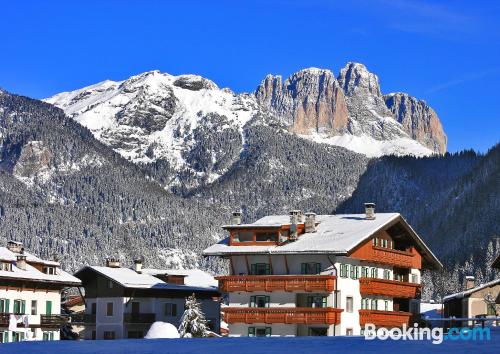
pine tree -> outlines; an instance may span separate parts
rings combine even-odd
[[[181,323],[179,327],[179,332],[180,336],[184,338],[197,337],[205,337],[208,335],[208,331],[207,322],[199,304],[196,299],[194,293],[186,299],[186,308],[183,314],[181,319]]]

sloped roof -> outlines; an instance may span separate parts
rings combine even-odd
[[[0,247],[0,260],[12,263],[12,271],[6,271],[0,270],[0,278],[15,280],[14,279],[37,281],[38,282],[61,283],[65,285],[80,285],[81,281],[77,278],[61,269],[62,268],[56,268],[56,274],[51,275],[49,274],[45,274],[29,264],[26,265],[26,270],[21,269],[16,266],[17,256],[22,254],[12,252],[7,247]],[[32,254],[25,252],[22,255],[27,257],[27,262],[38,263],[53,266],[59,266],[58,262],[43,260]]]
[[[85,271],[90,270],[98,273],[118,283],[125,288],[146,289],[182,290],[211,291],[217,290],[217,286],[204,286],[207,284],[202,284],[194,286],[174,284],[168,283],[152,275],[153,274],[164,274],[168,273],[168,270],[153,270],[143,269],[141,273],[138,273],[132,269],[120,267],[116,268],[100,266],[87,266],[78,271],[75,275],[77,277]],[[192,284],[197,283],[194,280]],[[208,276],[211,276],[207,273]]]
[[[443,299],[445,301],[449,301],[449,300],[461,298],[466,297],[476,292],[481,290],[495,285],[500,284],[500,278],[494,280],[484,284],[480,284],[479,286],[460,292],[445,296]]]
[[[377,213],[376,218],[372,220],[366,219],[365,214],[316,215],[316,232],[301,234],[297,240],[280,246],[275,245],[229,246],[229,237],[207,248],[202,253],[207,256],[216,256],[244,254],[294,254],[299,253],[312,254],[317,253],[345,255],[379,231],[397,222],[401,222],[406,227],[416,246],[428,262],[438,268],[443,267],[439,261],[415,232],[399,213]],[[230,227],[241,228],[289,225],[289,215],[273,215],[264,217],[251,224],[235,225]]]

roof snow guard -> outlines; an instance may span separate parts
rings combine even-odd
[[[376,219],[367,219],[365,214],[316,215],[316,232],[302,234],[295,242],[278,245],[229,246],[229,237],[209,247],[202,252],[204,256],[225,256],[242,254],[324,254],[347,255],[362,243],[369,239],[378,232],[386,229],[397,223],[401,224],[406,230],[422,257],[431,268],[442,269],[442,264],[406,221],[399,213],[377,213]],[[288,215],[270,215],[262,218],[251,224],[233,225],[224,225],[224,229],[237,228],[276,228],[290,224]]]

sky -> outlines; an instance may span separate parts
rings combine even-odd
[[[435,109],[448,136],[448,150],[452,152],[471,148],[484,152],[500,140],[500,1],[492,1],[342,0],[287,1],[283,0],[140,1],[44,1],[0,0],[0,87],[8,91],[36,98],[45,98],[60,92],[77,89],[106,79],[121,80],[142,72],[156,69],[173,74],[199,74],[212,80],[222,87],[229,87],[237,92],[251,92],[268,73],[286,76],[305,67],[328,68],[336,74],[349,61],[362,62],[371,71],[378,75],[383,93],[402,91],[424,100]]]

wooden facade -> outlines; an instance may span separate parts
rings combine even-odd
[[[242,307],[229,307],[223,309],[225,321],[230,324],[240,323],[249,324],[259,323],[270,324],[326,324],[331,325],[340,323],[340,313],[344,310],[330,307],[322,308],[296,307],[278,307],[264,308]]]
[[[271,292],[275,291],[298,292],[332,292],[335,287],[336,276],[326,275],[237,275],[231,276],[221,276],[216,278],[219,282],[219,289],[224,292],[251,292],[260,291]]]
[[[409,326],[412,315],[412,313],[408,312],[396,311],[392,311],[370,310],[363,309],[359,311],[360,321],[360,325],[363,326],[366,324],[372,324],[378,327],[385,327],[389,328],[398,327],[402,327],[404,323]]]
[[[379,246],[374,246],[372,242],[366,242],[349,254],[350,257],[366,261],[389,265],[392,266],[404,268],[409,268],[422,269],[422,257],[414,247],[411,247],[407,250],[400,250],[388,248],[384,248]]]
[[[375,278],[359,278],[360,288],[360,293],[363,295],[377,295],[393,297],[398,298],[410,298],[408,299],[416,298],[421,286],[420,284]]]

